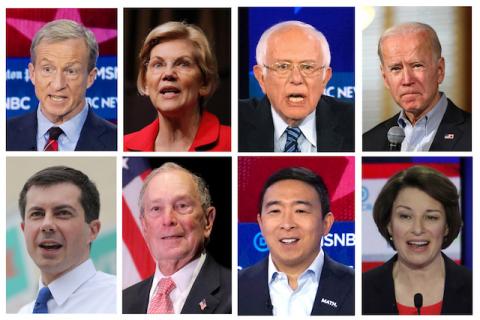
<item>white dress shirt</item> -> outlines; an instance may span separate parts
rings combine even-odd
[[[320,252],[312,263],[299,277],[297,281],[297,287],[294,291],[288,283],[288,279],[285,273],[278,271],[272,260],[271,255],[269,255],[268,275],[269,283],[269,291],[273,308],[273,315],[280,316],[293,316],[291,317],[308,316],[311,314],[319,283],[324,261],[324,254],[321,248]]]
[[[72,118],[58,126],[63,130],[63,134],[60,135],[58,139],[58,151],[74,151],[80,137],[81,131],[86,120],[89,110],[86,103],[81,112],[76,115]],[[53,126],[57,126],[48,119],[45,116],[41,111],[40,105],[37,109],[37,121],[38,125],[37,134],[37,151],[42,151],[48,141],[49,137],[48,130]]]
[[[116,277],[96,270],[92,260],[88,259],[77,267],[55,280],[48,285],[53,297],[47,304],[49,313],[116,313]],[[19,313],[32,313],[34,308],[35,300],[19,309]],[[38,292],[44,285],[40,278]]]
[[[200,257],[190,262],[172,275],[168,276],[163,275],[159,269],[157,264],[149,296],[149,305],[154,295],[158,282],[163,278],[170,277],[175,282],[176,288],[171,291],[170,295],[173,305],[175,314],[180,314],[191,288],[203,265],[206,258],[206,253],[202,253]]]
[[[401,147],[401,151],[429,151],[431,145],[434,139],[441,121],[446,111],[448,103],[445,93],[440,93],[441,97],[435,106],[426,114],[421,118],[416,121],[415,125],[412,125],[408,118],[406,116],[404,110],[401,111],[398,121],[399,126],[403,128],[405,133],[405,138],[402,143]]]
[[[298,126],[302,133],[299,137],[297,141],[298,147],[301,152],[317,152],[317,143],[316,120],[316,110],[311,113],[304,119],[301,122]],[[287,130],[288,125],[281,117],[274,108],[275,107],[271,106],[273,122],[274,126],[274,152],[284,152],[285,146],[287,139],[286,128]]]

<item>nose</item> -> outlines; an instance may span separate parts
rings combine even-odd
[[[410,68],[406,67],[407,68],[403,68],[402,79],[402,84],[405,86],[411,85],[412,84],[414,80],[414,75],[413,77],[412,71]]]
[[[418,219],[414,219],[412,229],[413,234],[417,235],[421,235],[423,233],[424,227],[424,222],[422,218],[416,218]]]
[[[285,230],[290,230],[296,228],[296,225],[294,217],[294,213],[290,210],[286,210],[282,215],[281,228]]]
[[[53,78],[51,83],[53,88],[56,90],[62,90],[66,85],[66,78],[64,73],[58,71],[54,73]]]
[[[168,226],[176,225],[177,221],[176,214],[173,208],[167,208],[162,216],[162,221],[163,225]]]
[[[162,75],[162,80],[167,81],[176,81],[177,77],[176,68],[171,64],[167,64],[164,69],[164,71]]]
[[[290,82],[293,84],[298,85],[303,83],[304,79],[302,74],[300,70],[300,66],[298,65],[294,65],[290,75]]]
[[[55,232],[56,228],[53,218],[54,217],[50,214],[45,214],[45,216],[43,218],[41,228],[42,232],[49,233]]]

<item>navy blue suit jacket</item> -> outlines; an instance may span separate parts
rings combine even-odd
[[[354,305],[354,271],[350,268],[334,261],[325,254],[324,262],[317,291],[312,310],[311,315],[354,315],[355,310]],[[239,272],[238,279],[238,311],[239,315],[272,315],[273,309],[269,292],[268,281],[268,257],[256,264]]]
[[[96,115],[90,107],[76,146],[75,151],[117,151],[117,130],[116,126]],[[36,110],[17,117],[7,120],[6,133],[7,137],[6,148],[7,151],[37,151],[37,130],[38,126]]]
[[[355,150],[354,139],[354,109],[353,105],[328,96],[322,95],[316,109],[317,152],[351,152]],[[270,103],[267,97],[265,96],[260,100],[255,99],[239,100],[239,122],[238,147],[241,152],[274,152],[274,127]]]
[[[208,253],[206,259],[188,295],[181,312],[183,314],[227,314],[231,313],[231,271],[218,264]],[[152,286],[153,276],[149,278],[123,290],[123,301],[122,310],[123,314],[146,314],[148,309],[149,295]],[[199,303],[205,299],[206,307],[202,310]]]
[[[448,104],[444,115],[440,123],[433,141],[430,147],[429,151],[472,151],[472,145],[471,114],[464,111],[457,107],[452,101],[448,99]],[[389,143],[387,137],[388,130],[394,126],[398,126],[399,112],[395,116],[379,124],[363,134],[363,151],[389,151]]]

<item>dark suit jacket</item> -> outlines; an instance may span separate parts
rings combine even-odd
[[[392,274],[394,263],[397,259],[397,254],[394,257],[381,266],[367,272],[362,275],[362,313],[365,315],[377,315],[398,314],[395,295],[394,283]],[[457,264],[442,253],[445,265],[445,282],[443,298],[443,302],[441,314],[445,315],[464,314],[472,314],[472,272],[466,268]]]
[[[341,101],[328,96],[322,95],[316,109],[317,151],[334,152],[354,152],[354,109],[352,104]],[[252,99],[239,101],[239,151],[248,152],[274,152],[274,127],[270,103],[265,95],[262,100]]]
[[[90,107],[76,146],[75,151],[117,151],[117,130],[115,125],[97,116]],[[36,110],[11,119],[7,121],[7,136],[6,151],[37,151],[37,130],[38,126]]]
[[[429,151],[472,151],[471,114],[459,109],[452,101],[448,99],[448,103],[446,111],[431,145]],[[389,143],[387,137],[388,130],[394,126],[398,126],[398,119],[400,112],[393,117],[381,123],[370,130],[363,134],[363,151],[389,151]],[[454,139],[445,139],[445,135],[454,134]]]
[[[354,271],[350,268],[334,261],[325,254],[325,258],[315,299],[312,310],[311,315],[354,315],[355,310],[354,305]],[[238,279],[238,311],[239,315],[272,315],[273,309],[270,296],[268,284],[268,257],[256,264],[239,272]],[[336,306],[329,304],[329,302],[335,302]]]
[[[188,295],[182,310],[181,314],[227,314],[231,313],[231,271],[218,264],[208,253],[206,259]],[[149,294],[152,284],[153,276],[149,278],[123,290],[123,303],[122,310],[124,314],[146,314],[149,300]],[[205,299],[207,306],[204,310],[201,310],[199,303]]]

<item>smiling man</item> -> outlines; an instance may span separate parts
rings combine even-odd
[[[385,86],[398,106],[402,109],[400,113],[374,127],[363,135],[363,151],[471,151],[471,114],[464,111],[456,106],[439,88],[445,77],[445,61],[437,34],[431,26],[417,22],[410,22],[391,27],[384,32],[380,38],[378,45],[378,53],[381,64],[381,71]],[[390,144],[388,138],[388,132],[393,127],[402,128],[405,136],[401,143],[396,143],[397,147]]]
[[[30,48],[31,60],[28,66],[30,79],[35,88],[35,94],[39,101],[39,105],[36,111],[8,120],[7,125],[7,142],[6,146],[8,151],[75,151],[115,151],[117,147],[116,126],[97,116],[87,104],[85,99],[86,91],[94,83],[97,72],[96,63],[98,55],[98,46],[94,34],[83,26],[71,20],[55,20],[45,25],[38,31],[33,40]]]
[[[36,300],[22,307],[19,313],[116,313],[116,280],[114,276],[97,271],[90,257],[90,249],[100,230],[99,212],[100,208],[99,193],[94,183],[82,172],[68,167],[57,166],[47,168],[36,173],[26,182],[20,194],[19,206],[22,219],[21,226],[29,255],[40,270],[41,276]]]
[[[211,234],[217,210],[212,206],[210,193],[204,180],[179,165],[169,162],[152,171],[146,179],[139,196],[140,218],[143,235],[151,255],[156,263],[155,272],[151,277],[123,290],[123,314],[156,314],[194,314],[231,313],[231,271],[218,264],[206,251],[206,246]]]
[[[265,96],[261,99],[241,100],[239,104],[239,151],[266,152],[270,151],[281,152],[354,151],[354,111],[352,105],[323,94],[326,86],[332,75],[330,51],[328,43],[323,34],[310,25],[299,21],[287,21],[272,26],[263,33],[257,45],[256,52],[257,65],[253,68],[254,74]]]
[[[321,249],[321,239],[328,234],[334,222],[334,217],[330,209],[330,203],[327,189],[322,179],[309,169],[294,167],[283,169],[273,174],[265,183],[261,193],[257,220],[270,252],[269,256],[253,266],[239,272],[238,281],[238,310],[240,315],[269,315],[290,316],[325,315],[354,315],[354,271],[348,267],[333,261]]]

